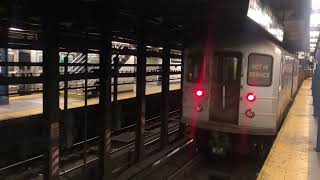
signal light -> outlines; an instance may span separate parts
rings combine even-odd
[[[256,98],[256,96],[251,92],[247,94],[246,99],[250,102],[254,102]]]
[[[196,93],[197,96],[200,97],[204,95],[202,94],[204,94],[202,90],[197,90]]]
[[[245,113],[246,117],[251,118],[253,118],[255,115],[255,111],[251,109],[247,109]]]
[[[205,91],[201,88],[196,88],[193,92],[195,97],[199,97],[198,98],[205,96]]]

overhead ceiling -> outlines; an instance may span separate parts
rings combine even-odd
[[[158,41],[168,38],[168,33],[175,42],[184,41],[195,32],[203,33],[208,25],[208,18],[211,14],[212,8],[216,6],[217,14],[224,13],[234,13],[236,9],[220,8],[221,2],[229,2],[230,5],[239,9],[244,10],[243,5],[250,0],[226,0],[222,1],[202,0],[161,0],[153,1],[141,0],[137,1],[117,0],[112,1],[107,1],[111,7],[102,14],[106,17],[104,23],[112,24],[114,33],[118,35],[125,35],[133,38],[136,34],[137,17],[141,16],[148,27],[148,31],[144,31],[146,37],[151,40]],[[305,51],[309,50],[309,28],[310,0],[261,0],[270,5],[284,26],[284,44],[287,49],[291,51]],[[56,15],[59,16],[59,22],[62,29],[73,32],[77,31],[81,32],[88,31],[95,33],[97,32],[96,25],[101,23],[101,12],[97,11],[101,8],[97,0],[71,0],[66,1],[56,0]],[[44,8],[47,1],[33,0],[35,1],[21,0],[5,0],[0,3],[0,23],[9,20],[14,23],[19,24],[23,21],[23,26],[28,26],[34,29],[41,29],[41,24],[40,17],[48,10]],[[112,19],[107,18],[112,17]],[[167,33],[162,32],[167,31]]]
[[[284,46],[291,51],[309,51],[309,33],[310,29],[309,27],[309,23],[311,8],[311,0],[263,0],[265,3],[269,4],[276,14],[276,15],[283,23],[285,32],[284,33]]]

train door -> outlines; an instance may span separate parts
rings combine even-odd
[[[220,123],[234,124],[237,125],[238,123],[239,106],[240,90],[240,85],[242,66],[242,57],[241,53],[231,52],[221,52],[215,54],[214,59],[211,63],[211,77],[212,81],[211,84],[210,115],[210,120]]]

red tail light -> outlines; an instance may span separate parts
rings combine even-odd
[[[197,90],[196,93],[197,96],[199,97],[203,96],[203,91],[201,90]]]
[[[196,89],[195,92],[194,92],[196,97],[200,97],[204,96],[205,93],[204,92],[202,89]]]
[[[256,98],[256,96],[251,92],[249,92],[246,97],[247,101],[252,102],[254,102]]]

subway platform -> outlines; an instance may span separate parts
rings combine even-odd
[[[9,105],[0,105],[0,123],[13,119],[30,116],[40,114],[42,114],[43,109],[43,97],[42,92],[38,94],[27,95],[23,96],[11,97],[10,96]],[[80,98],[68,97],[68,109],[78,108],[84,106],[84,97]],[[146,89],[146,95],[156,94],[161,92],[161,86],[148,86]],[[118,95],[118,100],[123,100],[132,98],[136,97],[136,92],[129,92],[127,93],[122,93]],[[99,103],[99,98],[91,98],[86,102],[90,105],[94,105]],[[176,84],[170,84],[169,90],[172,91],[180,89],[180,84],[174,83]],[[63,101],[63,95],[60,98],[60,109],[63,109],[64,106]]]
[[[315,151],[317,139],[318,117],[314,110],[316,106],[313,104],[312,79],[306,79],[303,83],[298,93],[286,118],[285,119],[281,129],[278,134],[270,152],[258,176],[257,180],[320,180],[320,154]],[[320,88],[318,93],[320,94]]]

